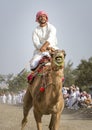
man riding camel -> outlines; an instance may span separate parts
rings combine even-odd
[[[48,22],[48,17],[47,13],[43,11],[39,11],[36,15],[36,22],[40,23],[39,24],[35,29],[32,36],[33,43],[35,48],[33,56],[30,62],[30,68],[32,71],[30,75],[29,74],[27,78],[29,83],[31,84],[33,80],[33,77],[35,77],[39,70],[42,66],[41,64],[39,65],[40,60],[44,57],[47,57],[49,60],[50,58],[51,57],[49,53],[50,51],[54,51],[58,49],[57,44],[56,29],[53,25]],[[44,62],[43,60],[42,63]]]
[[[39,11],[36,16],[36,22],[40,23],[39,24],[35,30],[34,30],[32,38],[33,38],[33,42],[35,49],[33,57],[30,63],[31,70],[33,70],[33,74],[32,76],[32,72],[28,77],[29,84],[23,101],[23,114],[24,116],[22,122],[22,126],[21,130],[23,130],[27,122],[27,117],[30,110],[33,106],[34,116],[36,121],[37,127],[38,130],[42,130],[41,124],[41,119],[44,114],[51,114],[51,120],[49,125],[49,129],[52,130],[58,130],[60,120],[60,116],[62,111],[64,107],[63,97],[61,89],[62,89],[62,78],[63,74],[64,60],[65,54],[63,53],[64,51],[56,50],[58,49],[57,45],[56,30],[54,26],[49,23],[48,22],[48,14],[43,11]],[[48,65],[49,61],[48,59],[51,59],[50,65]],[[45,60],[45,62],[41,62],[45,58],[48,58],[46,59]],[[50,57],[50,51],[53,55],[54,56],[51,55]],[[46,91],[45,92],[45,93],[42,92]]]
[[[30,62],[30,66],[31,70],[35,70],[35,69],[38,65],[39,62],[42,58],[43,57],[45,56],[50,57],[49,50],[53,48],[54,49],[58,49],[57,45],[56,30],[54,26],[48,22],[48,17],[47,13],[43,11],[39,11],[36,15],[36,22],[40,23],[39,24],[34,31],[32,37],[33,42],[35,49],[33,56]]]

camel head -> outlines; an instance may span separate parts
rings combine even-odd
[[[55,69],[55,67],[59,69],[59,68],[63,68],[64,66],[64,60],[66,55],[64,50],[56,50],[51,54],[52,60],[52,67],[54,67]]]

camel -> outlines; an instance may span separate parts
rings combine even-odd
[[[61,50],[57,50],[52,54],[51,55],[51,62],[44,66],[41,72],[38,73],[31,84],[30,83],[27,89],[26,93],[24,97],[23,109],[23,113],[24,117],[22,121],[22,125],[21,130],[24,130],[24,126],[26,125],[27,121],[27,117],[30,110],[33,106],[33,111],[35,120],[37,125],[37,130],[42,130],[42,121],[41,119],[43,115],[47,115],[50,114],[51,116],[50,124],[49,125],[49,130],[58,130],[59,128],[61,114],[63,110],[64,106],[64,101],[62,91],[62,78],[64,75],[63,76],[64,65],[65,51]]]

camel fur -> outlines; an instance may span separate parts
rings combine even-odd
[[[24,97],[23,110],[24,117],[22,121],[22,126],[21,130],[24,130],[24,126],[26,125],[27,121],[27,117],[30,110],[33,107],[34,116],[36,121],[37,126],[37,130],[42,130],[42,121],[41,119],[43,115],[46,115],[51,114],[51,118],[49,126],[49,130],[58,130],[59,128],[60,118],[62,111],[64,107],[64,103],[62,91],[62,80],[61,80],[64,75],[63,74],[64,64],[65,52],[62,50],[57,50],[59,51],[55,51],[52,55],[51,53],[51,65],[44,66],[42,70],[39,75],[37,75],[32,83],[33,84],[29,84],[28,88]],[[41,87],[44,87],[45,90],[42,93],[40,90]]]

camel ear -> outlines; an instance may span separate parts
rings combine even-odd
[[[55,50],[50,52],[51,57],[54,57],[52,56],[59,52],[59,50]]]
[[[55,54],[56,50],[51,51],[53,50],[49,51],[49,52],[51,56],[52,58],[54,54]]]
[[[55,53],[56,52],[51,52],[50,54],[52,58],[53,56]]]
[[[65,50],[62,50],[62,52],[64,56],[65,59],[66,55]]]

